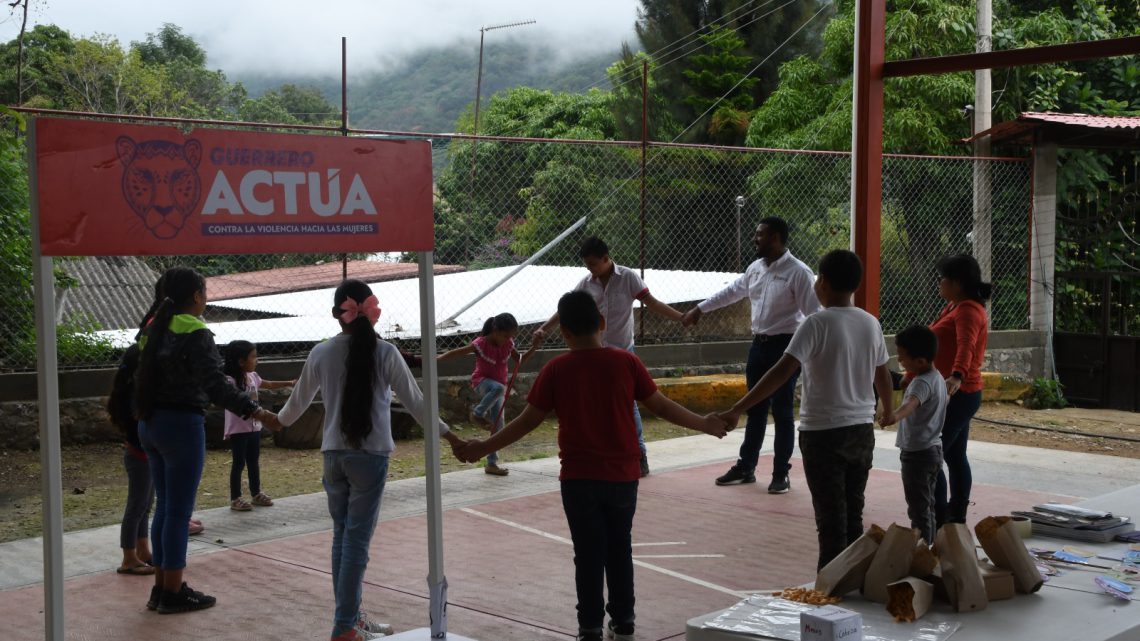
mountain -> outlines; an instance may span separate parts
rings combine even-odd
[[[478,46],[453,44],[447,46],[420,50],[381,70],[355,74],[349,69],[348,99],[350,126],[361,128],[432,132],[452,132],[459,115],[474,102],[478,61]],[[558,91],[581,91],[594,84],[608,90],[610,85],[605,76],[605,69],[620,56],[618,51],[568,57],[548,45],[516,39],[497,39],[484,46],[482,95],[485,102],[494,92],[515,86],[527,86]],[[241,81],[253,97],[287,83],[316,87],[334,104],[340,105],[340,77],[293,77],[286,75],[248,75],[232,74],[231,79]]]

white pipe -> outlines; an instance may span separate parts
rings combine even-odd
[[[585,224],[587,219],[584,215],[572,225],[518,266],[494,284],[456,312],[439,323],[436,327],[443,328],[455,325],[455,319],[519,272],[537,260],[572,233]]]

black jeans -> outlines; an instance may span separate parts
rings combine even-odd
[[[819,554],[817,569],[822,568],[863,534],[862,516],[865,489],[872,463],[875,442],[872,424],[862,424],[815,431],[800,431],[799,443],[806,480],[811,494],[818,536]]]
[[[260,493],[260,479],[259,460],[261,436],[260,432],[245,432],[231,435],[230,440],[232,455],[232,461],[230,477],[230,487],[231,501],[242,495],[241,479],[243,468],[248,467],[249,477],[249,484],[251,496],[255,496]]]
[[[947,483],[947,475],[940,470],[938,475],[935,493],[935,514],[938,527],[947,522],[958,523],[965,523],[972,485],[972,474],[967,455],[970,421],[980,408],[982,390],[974,392],[958,392],[949,398],[941,437],[944,458],[949,478]]]
[[[573,541],[578,624],[581,631],[595,630],[600,632],[607,611],[616,625],[634,624],[634,585],[631,532],[637,499],[638,481],[620,482],[585,480],[563,480],[561,484],[562,501]],[[608,588],[609,601],[607,605],[603,595],[603,581]]]
[[[771,396],[748,410],[743,443],[740,448],[737,467],[754,472],[765,437],[768,414],[770,408],[775,426],[773,478],[781,478],[787,475],[795,443],[795,430],[793,410],[795,385],[799,374],[799,369]],[[755,386],[764,375],[769,370],[780,360],[791,339],[791,333],[771,336],[755,336],[749,352],[746,368],[746,381],[749,389]]]
[[[929,448],[915,451],[900,451],[901,475],[908,516],[911,522],[911,527],[920,531],[923,538],[928,544],[932,544],[937,529],[935,515],[934,500],[935,484],[942,465],[942,445],[935,445]]]

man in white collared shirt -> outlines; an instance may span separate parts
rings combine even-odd
[[[821,309],[813,289],[815,277],[811,269],[787,250],[788,228],[786,221],[777,217],[769,217],[760,221],[753,238],[758,257],[740,278],[687,312],[682,321],[687,326],[695,325],[703,314],[729,305],[747,297],[751,302],[751,327],[754,337],[746,365],[746,381],[750,390],[782,356],[796,330],[807,316]],[[750,409],[738,461],[727,473],[716,479],[717,485],[755,483],[755,470],[765,435],[768,411],[771,406],[775,427],[775,457],[769,493],[780,494],[790,491],[788,475],[795,439],[793,408],[797,371],[774,395]]]
[[[604,319],[603,345],[634,352],[633,304],[640,300],[649,310],[670,320],[681,321],[682,313],[653,297],[644,282],[636,271],[616,264],[610,257],[608,245],[598,237],[590,236],[581,243],[579,254],[589,272],[574,289],[589,292],[594,299]],[[645,478],[649,473],[642,423],[636,402],[632,409],[636,425],[641,456],[641,476]],[[550,329],[558,325],[559,318],[557,313],[532,334],[534,345],[541,345]]]

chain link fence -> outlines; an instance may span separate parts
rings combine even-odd
[[[579,240],[590,234],[606,239],[616,263],[644,271],[647,284],[656,297],[683,311],[733,281],[754,258],[751,235],[759,218],[776,214],[791,223],[790,251],[814,268],[825,252],[850,245],[850,155],[843,153],[782,151],[651,144],[644,150],[636,143],[478,139],[422,135],[435,144],[436,310],[441,351],[464,344],[488,316],[511,311],[523,327],[519,341],[528,344],[530,331],[554,312],[557,298],[587,274],[577,255]],[[377,330],[386,338],[417,352],[420,331],[415,255],[333,254],[56,258],[60,364],[67,368],[111,365],[131,338],[152,299],[154,282],[164,269],[175,264],[192,265],[207,275],[210,304],[206,316],[220,343],[239,338],[256,342],[263,357],[297,356],[339,329],[329,313],[332,289],[345,275],[372,283],[384,310]],[[884,160],[883,181],[881,318],[885,332],[932,320],[940,307],[933,266],[941,255],[973,251],[974,174],[981,170],[991,184],[984,212],[988,212],[995,298],[992,307],[994,330],[1027,327],[1026,273],[1031,174],[1024,160],[891,156]],[[3,265],[0,338],[0,370],[23,371],[35,368],[26,168],[22,151],[0,158],[0,216],[0,261]],[[740,339],[750,331],[746,319],[690,330],[646,313],[639,328],[642,344]],[[586,222],[516,275],[495,287],[509,272],[583,217]],[[463,312],[456,314],[488,289],[491,293]]]

